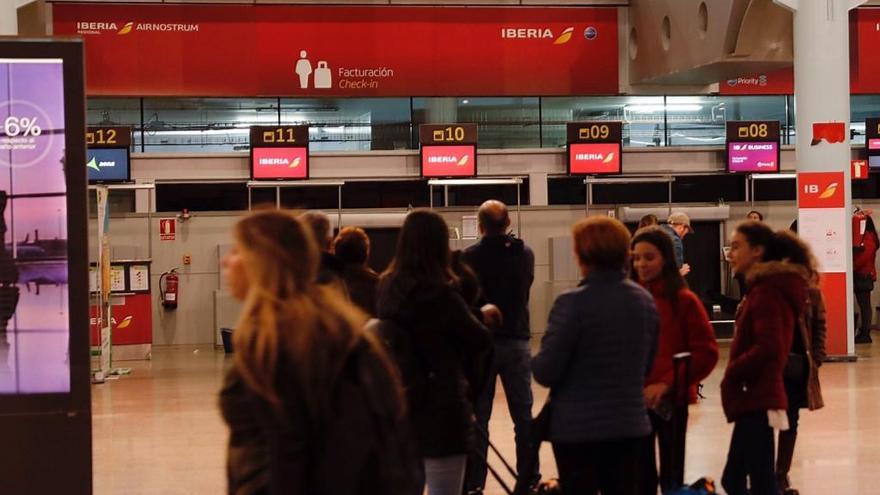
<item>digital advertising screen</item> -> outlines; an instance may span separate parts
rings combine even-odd
[[[476,145],[421,145],[421,176],[427,178],[464,178],[476,176]]]
[[[250,131],[250,140],[251,152],[250,157],[251,179],[256,180],[305,180],[309,178],[309,125],[298,125],[296,126],[251,126]]]
[[[777,173],[781,170],[780,139],[780,132],[781,126],[779,121],[728,121],[726,125],[726,145],[727,171],[733,173],[759,174],[764,173]]]
[[[69,352],[70,322],[68,275],[67,186],[65,175],[65,89],[62,59],[0,59],[0,223],[0,231],[6,236],[0,251],[0,394],[50,394],[71,392],[71,378]]]
[[[779,144],[772,142],[730,142],[728,145],[728,171],[732,172],[753,173],[774,173],[779,171]]]
[[[603,175],[620,174],[622,170],[622,122],[616,121],[597,121],[593,122],[572,122],[567,124],[567,162],[569,175]]]
[[[265,148],[252,148],[252,178],[256,180],[292,180],[308,178],[308,149],[304,147],[269,147]]]
[[[865,122],[865,134],[866,156],[868,160],[869,169],[880,169],[880,119],[876,118],[868,118]]]
[[[130,179],[130,160],[128,148],[87,148],[86,166],[88,175],[88,179],[90,183],[128,182]]]
[[[573,143],[568,146],[569,173],[575,175],[590,175],[621,174],[621,148],[619,143]]]

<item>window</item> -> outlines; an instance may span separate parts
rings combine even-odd
[[[245,151],[249,149],[249,127],[253,125],[272,125],[278,123],[278,100],[273,98],[264,99],[254,98],[246,99],[224,98],[144,98],[144,151],[169,153],[186,152],[214,153],[218,152]]]
[[[631,96],[633,97],[612,97],[542,98],[542,127],[544,147],[561,147],[566,145],[566,124],[570,122],[602,120],[623,121],[623,146],[628,147],[652,147],[665,145],[665,137],[663,96],[652,97]]]
[[[687,146],[702,145],[723,146],[726,139],[726,122],[738,120],[779,120],[783,125],[787,124],[785,96],[739,96],[735,97],[703,96],[685,97],[671,96],[666,98],[665,109],[669,132],[669,146]]]
[[[141,98],[88,98],[87,103],[87,126],[132,126],[132,152],[142,151]]]
[[[865,120],[868,118],[876,118],[880,117],[880,95],[853,95],[851,98],[851,121],[850,126],[851,130],[852,144],[865,145]]]
[[[310,147],[312,151],[359,151],[405,149],[412,148],[411,137],[410,98],[330,98],[326,99],[281,99],[281,124],[310,124]]]
[[[491,149],[508,148],[541,148],[539,99],[535,97],[524,97],[520,98],[413,98],[413,142],[418,145],[418,125],[428,123],[476,123],[478,127],[478,147]]]

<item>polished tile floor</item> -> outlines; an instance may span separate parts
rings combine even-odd
[[[155,349],[152,361],[123,363],[134,368],[131,375],[93,387],[93,416],[95,493],[100,495],[157,494],[219,494],[225,491],[224,471],[226,431],[217,407],[217,394],[228,357],[210,348]],[[858,363],[825,365],[821,376],[827,407],[821,411],[804,414],[792,478],[803,495],[855,494],[880,494],[880,358],[880,342],[872,346],[860,346]],[[691,409],[688,443],[687,478],[694,479],[706,475],[721,477],[730,431],[722,416],[718,388],[721,375],[720,367],[705,384],[706,401]],[[491,425],[492,438],[507,457],[513,458],[513,429],[503,401],[503,394],[499,392]],[[542,450],[543,471],[546,477],[556,475],[550,447],[546,444]],[[546,396],[546,391],[536,387],[536,411]],[[492,481],[486,493],[502,495],[501,489]]]

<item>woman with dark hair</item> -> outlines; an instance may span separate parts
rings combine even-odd
[[[659,227],[649,227],[636,232],[631,244],[633,277],[653,295],[660,318],[657,352],[650,375],[646,378],[645,399],[653,429],[645,444],[643,455],[642,486],[644,495],[656,495],[658,484],[663,492],[680,488],[684,483],[685,444],[688,416],[688,404],[697,403],[697,385],[710,374],[718,360],[718,346],[706,311],[696,294],[689,290],[676,264],[673,245],[669,235]],[[674,374],[681,372],[674,368],[673,356],[684,352],[692,354],[685,378],[679,377],[686,385],[673,395]],[[659,440],[660,462],[659,478],[656,461],[655,445]]]
[[[802,268],[807,277],[809,285],[807,289],[807,304],[803,314],[796,324],[791,348],[783,375],[788,404],[787,410],[789,430],[779,431],[776,466],[776,477],[781,495],[797,495],[797,491],[792,489],[789,474],[793,458],[799,423],[799,410],[805,408],[815,410],[824,406],[819,381],[818,370],[826,356],[825,343],[826,328],[825,321],[825,306],[819,286],[819,275],[816,268],[816,261],[809,247],[795,234],[789,231],[778,231],[775,244],[765,257],[769,261],[786,261]]]
[[[751,212],[750,210],[746,216],[746,219],[749,220],[762,222],[764,220],[763,213],[762,215],[759,211],[753,210]]]
[[[489,331],[470,310],[459,291],[459,282],[450,265],[451,258],[447,224],[441,216],[428,210],[415,210],[407,216],[400,234],[395,257],[387,271],[382,274],[379,285],[377,308],[379,318],[391,321],[400,327],[408,344],[404,347],[409,355],[397,357],[401,368],[409,406],[409,416],[419,440],[420,454],[424,461],[425,479],[429,495],[461,495],[467,456],[473,442],[474,428],[474,403],[485,385],[492,346]],[[482,313],[489,314],[498,309],[486,308]]]
[[[332,243],[332,253],[342,266],[340,276],[351,301],[368,315],[375,315],[376,307],[376,287],[378,283],[378,274],[368,266],[370,251],[370,238],[362,228],[349,226],[342,229]]]
[[[804,269],[789,260],[797,254],[787,253],[781,257],[778,237],[766,224],[748,220],[737,227],[732,238],[729,261],[734,273],[745,275],[747,294],[737,311],[735,336],[731,345],[730,358],[721,386],[722,404],[727,418],[734,426],[722,483],[728,495],[778,495],[774,461],[774,428],[786,430],[788,402],[782,375],[792,348],[794,330],[806,307],[808,281]]]
[[[647,214],[642,217],[639,222],[638,229],[647,228],[645,227],[655,226],[659,225],[659,221],[656,215],[652,214]]]
[[[872,343],[871,332],[873,317],[871,302],[871,296],[877,276],[876,267],[876,258],[880,240],[870,210],[862,210],[855,215],[853,224],[854,238],[860,242],[854,242],[853,248],[854,256],[853,261],[854,283],[854,291],[860,314],[860,327],[855,339],[856,344]],[[864,222],[864,229],[861,228]]]

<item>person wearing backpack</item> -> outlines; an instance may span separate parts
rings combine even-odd
[[[806,273],[809,282],[805,309],[795,326],[791,350],[783,373],[783,379],[788,401],[788,430],[779,432],[776,465],[776,477],[780,495],[797,495],[798,491],[792,488],[789,473],[792,463],[798,432],[800,409],[817,410],[824,406],[819,379],[819,369],[826,356],[825,340],[826,331],[825,307],[819,283],[819,275],[816,267],[817,263],[810,248],[794,232],[778,231],[775,246],[767,255],[768,260],[785,260],[801,267]]]
[[[378,317],[398,327],[397,336],[391,338],[396,362],[400,368],[406,390],[410,419],[418,440],[419,457],[424,463],[425,484],[429,495],[460,495],[463,487],[467,455],[474,446],[475,434],[474,403],[487,384],[492,346],[490,333],[481,320],[493,323],[500,320],[499,310],[492,305],[472,310],[462,296],[458,278],[451,269],[448,227],[442,217],[430,210],[415,210],[406,217],[399,237],[394,260],[380,278],[377,303]]]
[[[233,247],[223,260],[223,272],[233,296],[245,303],[233,337],[235,349],[234,363],[226,375],[220,397],[220,409],[230,431],[227,465],[228,493],[232,495],[281,494],[300,493],[314,495],[368,495],[380,493],[419,494],[420,469],[415,457],[414,442],[406,418],[402,388],[396,370],[377,338],[362,329],[367,317],[340,297],[334,289],[316,284],[320,253],[306,222],[282,211],[264,211],[246,217],[235,226]]]
[[[699,383],[711,373],[718,361],[719,353],[713,329],[700,299],[689,289],[677,266],[672,242],[666,232],[655,226],[637,231],[631,244],[633,277],[652,294],[660,317],[660,326],[657,351],[651,372],[646,381],[645,396],[653,431],[646,441],[642,461],[643,495],[657,495],[658,482],[663,493],[684,486],[684,469],[688,406],[697,402],[697,390]],[[687,371],[686,384],[675,396],[673,387],[676,383],[674,356],[685,351],[691,355]],[[659,477],[656,460],[656,445],[659,440],[660,458]]]

